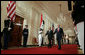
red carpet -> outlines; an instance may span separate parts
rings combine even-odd
[[[78,54],[78,50],[77,52],[78,48],[77,50],[77,45],[62,45],[62,49],[60,50],[56,49],[59,47],[57,46],[55,46],[51,48],[45,47],[38,47],[26,48],[12,49],[5,50],[1,50],[1,54]]]

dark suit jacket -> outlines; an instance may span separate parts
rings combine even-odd
[[[23,32],[23,36],[28,37],[28,33],[29,33],[28,29],[24,28]]]
[[[48,35],[48,39],[52,39],[53,35],[53,31],[51,30],[49,31],[47,31],[46,35]]]
[[[9,33],[8,28],[4,28],[2,32],[3,34],[4,40],[8,40],[10,37],[9,38],[10,31]]]
[[[58,28],[56,28],[54,34],[56,33],[56,35],[57,39],[61,39],[62,37],[62,35],[64,35],[63,29],[61,28],[60,28],[58,33]]]

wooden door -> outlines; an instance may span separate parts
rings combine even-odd
[[[21,46],[22,32],[23,30],[23,20],[25,20],[21,17],[17,15],[16,16],[15,23],[19,23],[20,21],[21,25],[22,26],[16,25],[14,25],[14,27],[12,31],[11,32],[11,39],[9,43],[8,41],[8,47],[19,46]]]

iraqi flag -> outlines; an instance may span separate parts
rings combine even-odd
[[[44,27],[44,24],[43,15],[41,14],[40,26],[40,27],[43,31]]]

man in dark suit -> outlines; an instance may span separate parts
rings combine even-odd
[[[2,40],[3,33],[2,31],[1,34],[1,38]],[[2,41],[1,43],[1,49],[2,47]]]
[[[28,36],[29,31],[28,30],[28,25],[25,25],[26,28],[24,28],[23,33],[23,47],[26,47]]]
[[[52,47],[52,43],[51,43],[53,35],[53,31],[51,30],[51,26],[45,35],[48,35],[48,38],[49,42],[48,47],[51,48]]]
[[[9,20],[5,20],[4,23],[4,28],[2,32],[3,33],[4,41],[4,49],[8,49],[8,43],[10,36],[9,24]]]
[[[56,35],[58,43],[58,49],[61,49],[61,43],[62,35],[64,35],[64,34],[63,30],[60,26],[59,24],[57,29],[56,27],[54,34],[56,33]]]

